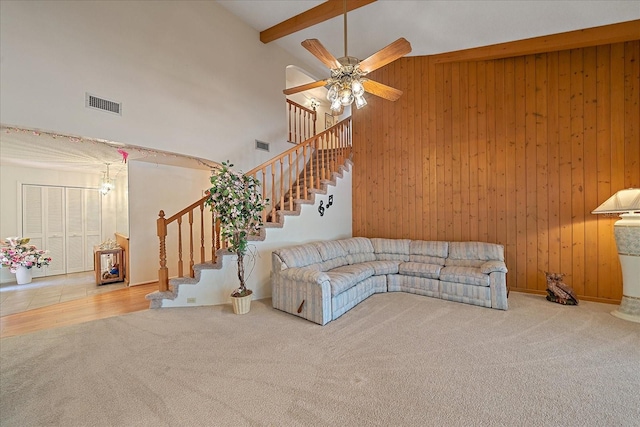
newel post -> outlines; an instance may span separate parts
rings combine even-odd
[[[160,267],[158,272],[159,290],[160,292],[164,292],[169,290],[168,281],[168,270],[166,266],[166,241],[167,229],[164,210],[160,210],[159,214],[159,218],[157,220],[157,234],[159,238],[160,245],[159,252],[160,262],[159,260]]]

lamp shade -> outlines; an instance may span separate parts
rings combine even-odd
[[[640,188],[631,188],[618,191],[593,211],[592,214],[623,213],[632,213],[640,210]]]

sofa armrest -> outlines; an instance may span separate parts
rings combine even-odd
[[[280,274],[282,278],[289,280],[302,282],[322,284],[322,283],[330,280],[329,276],[325,273],[315,269],[302,267],[295,268],[289,268],[281,271]]]
[[[272,304],[274,308],[293,314],[319,324],[323,325],[332,320],[332,313],[331,308],[332,300],[330,278],[326,273],[313,268],[297,267],[278,270],[276,266],[271,276],[272,290]]]
[[[481,272],[485,274],[489,274],[493,272],[497,272],[506,273],[508,272],[506,265],[503,261],[491,260],[484,263],[480,266]]]

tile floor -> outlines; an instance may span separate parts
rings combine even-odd
[[[95,273],[90,271],[78,273],[38,278],[34,278],[31,284],[18,285],[14,282],[0,284],[0,316],[4,316],[63,302],[69,301],[126,287],[125,281],[97,286],[95,282]]]

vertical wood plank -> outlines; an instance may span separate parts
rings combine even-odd
[[[547,55],[536,55],[535,59],[536,69],[535,79],[536,103],[535,111],[536,127],[536,190],[537,194],[536,207],[536,215],[538,242],[537,249],[537,281],[535,289],[540,290],[546,290],[546,278],[544,273],[548,268],[549,244],[548,232],[549,228],[548,219],[548,169],[547,124]]]
[[[558,51],[548,54],[547,63],[547,165],[547,188],[548,210],[548,244],[547,267],[549,272],[561,272],[560,265],[560,218],[559,214],[560,208],[560,182],[561,178],[559,172],[559,148],[560,144],[558,123],[559,59]]]
[[[447,234],[449,239],[456,241],[461,241],[462,229],[461,185],[460,154],[460,121],[461,117],[460,108],[460,63],[453,63],[451,67],[451,78],[450,82],[451,88],[451,152],[450,156],[451,160],[450,164],[451,172],[450,184],[451,192],[451,204],[452,214],[449,221],[452,229]]]
[[[469,63],[460,63],[460,84],[459,105],[460,111],[459,115],[460,141],[459,165],[460,175],[460,207],[461,223],[460,240],[465,241],[472,240],[470,236],[470,222],[469,211],[470,207],[469,198],[470,189],[469,172],[469,147],[468,126],[469,122],[468,113],[469,109],[468,94],[469,86],[468,67]]]
[[[445,203],[445,181],[444,146],[444,118],[445,114],[444,91],[445,84],[444,77],[444,70],[445,66],[439,63],[436,67],[436,78],[437,82],[435,95],[436,103],[435,111],[436,117],[436,139],[433,144],[436,146],[436,191],[438,195],[436,203],[437,210],[436,221],[436,231],[437,240],[446,240]]]
[[[582,49],[575,49],[570,51],[571,59],[571,144],[572,155],[571,160],[572,193],[571,198],[572,204],[572,272],[569,280],[578,295],[584,294],[585,245],[584,212],[585,208],[584,203],[584,137],[583,128],[584,124],[583,107],[583,83],[584,78]]]
[[[558,271],[570,275],[572,267],[572,217],[571,202],[572,198],[571,163],[571,82],[571,59],[569,51],[560,51],[559,56],[558,89],[558,127],[559,149],[559,198],[560,244],[560,266]]]
[[[479,241],[478,219],[479,213],[478,200],[479,196],[478,191],[478,140],[477,136],[478,124],[478,110],[477,97],[478,93],[477,78],[477,62],[470,62],[468,67],[469,69],[469,87],[468,94],[469,104],[468,119],[469,123],[468,127],[469,163],[469,222],[469,239],[475,241]]]
[[[611,135],[610,118],[611,52],[610,45],[597,46],[596,83],[597,98],[596,111],[596,121],[597,125],[596,138],[597,163],[596,170],[598,184],[597,193],[597,207],[613,194],[611,186]],[[598,274],[598,288],[596,296],[608,299],[611,295],[611,288],[609,284],[612,274],[612,265],[618,261],[611,256],[614,252],[613,231],[614,219],[601,215],[596,215],[597,219],[598,239],[598,255],[599,259]]]
[[[516,228],[517,230],[516,241],[517,260],[515,274],[516,279],[514,288],[527,289],[527,219],[526,210],[527,204],[526,141],[526,116],[524,113],[526,109],[526,65],[524,57],[519,57],[515,59],[515,71],[516,75],[515,88],[516,117],[515,144],[515,153],[516,175],[515,187],[516,197]]]
[[[506,225],[505,248],[505,259],[506,263],[509,267],[511,273],[507,278],[507,284],[509,288],[513,287],[514,279],[517,275],[517,201],[516,192],[517,186],[516,163],[516,101],[515,78],[515,59],[509,57],[505,62],[504,89],[504,111],[505,131],[504,135],[505,153],[505,221]]]
[[[477,62],[477,129],[478,153],[477,157],[478,169],[478,181],[477,185],[478,197],[478,240],[483,241],[487,241],[488,237],[487,198],[487,160],[486,131],[487,127],[486,110],[486,90],[486,62]]]
[[[537,257],[538,240],[537,227],[537,209],[536,205],[537,199],[537,173],[535,165],[537,166],[536,131],[536,71],[535,56],[529,54],[525,59],[526,108],[525,115],[525,122],[526,158],[527,164],[526,187],[527,191],[526,200],[526,220],[527,258],[526,289],[536,290],[539,279]]]
[[[589,212],[598,206],[597,201],[598,179],[597,168],[597,137],[596,133],[597,119],[597,93],[596,80],[597,52],[595,47],[583,49],[583,109],[584,115],[583,128],[584,160],[584,198],[585,255],[584,294],[597,295],[598,291],[598,255],[597,251],[598,245],[597,218]]]
[[[623,43],[611,44],[611,86],[610,90],[611,96],[610,115],[611,113],[611,174],[612,194],[621,189],[625,188],[625,173],[624,169],[625,161],[625,141],[624,136],[625,104],[624,100],[625,96],[624,91],[625,87],[624,78],[625,60],[624,56],[625,52],[625,48]],[[619,261],[611,271],[611,279],[614,284],[611,289],[611,298],[621,298],[622,294],[622,280],[621,269]],[[612,248],[611,260],[618,259],[617,248],[614,244]]]
[[[506,235],[506,153],[505,128],[506,124],[505,119],[505,60],[495,61],[495,139],[494,150],[495,164],[493,168],[496,171],[491,175],[495,177],[494,185],[495,211],[491,216],[495,218],[494,222],[495,234],[495,242],[507,246]]]

